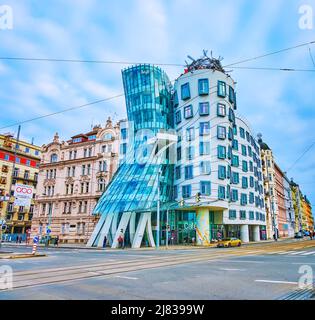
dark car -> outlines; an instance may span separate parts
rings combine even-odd
[[[303,238],[303,236],[302,232],[296,232],[294,238],[298,239]]]

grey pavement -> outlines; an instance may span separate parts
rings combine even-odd
[[[313,281],[315,272],[315,247],[300,249],[276,249],[256,254],[254,248],[245,256],[232,257],[225,254],[225,249],[209,248],[208,253],[221,254],[217,258],[199,262],[191,262],[175,265],[94,277],[90,278],[16,289],[5,291],[0,291],[0,300],[13,299],[101,299],[107,300],[111,299],[210,299],[277,299],[298,289],[298,282],[300,277],[299,270],[300,266],[309,266],[313,271]],[[1,265],[8,265],[12,267],[14,272],[37,270],[44,273],[46,269],[77,266],[87,264],[111,263],[115,266],[115,262],[133,261],[162,257],[171,260],[175,257],[186,257],[188,254],[198,256],[206,251],[201,249],[160,251],[108,250],[92,250],[66,249],[62,250],[41,248],[41,253],[46,253],[47,257],[15,260],[0,259]],[[30,248],[20,247],[14,248],[3,246],[2,251],[26,252]]]

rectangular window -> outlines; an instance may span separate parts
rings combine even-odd
[[[250,176],[250,187],[253,188],[254,186],[254,177]]]
[[[181,99],[184,100],[190,99],[191,95],[190,94],[190,88],[189,83],[187,83],[181,86]]]
[[[190,198],[191,196],[191,185],[185,185],[187,186],[182,186],[182,196],[185,200],[185,198]]]
[[[178,147],[177,150],[177,161],[180,161],[182,157],[181,156],[181,147]]]
[[[232,149],[238,151],[238,140],[234,139],[232,142]]]
[[[251,161],[249,161],[249,168],[250,172],[253,172],[253,162]]]
[[[255,193],[251,192],[249,194],[249,203],[252,204],[254,203],[254,194]]]
[[[242,154],[243,156],[247,156],[247,149],[245,145],[241,145]]]
[[[219,165],[218,168],[218,179],[221,179],[222,180],[226,179],[226,167],[224,166]]]
[[[253,211],[249,211],[249,220],[254,220],[254,212]]]
[[[247,189],[248,187],[248,178],[246,177],[242,177],[242,188]]]
[[[199,145],[199,152],[200,156],[205,155],[210,155],[210,142],[200,142]]]
[[[211,182],[209,181],[201,181],[200,184],[200,191],[201,195],[207,196],[211,195]]]
[[[238,200],[238,190],[234,189],[232,189],[231,192],[231,201],[233,202],[237,202]]]
[[[226,148],[227,147],[218,145],[217,150],[217,155],[218,159],[226,159]]]
[[[246,131],[246,138],[249,143],[250,141],[250,135],[248,131]]]
[[[187,119],[192,118],[193,116],[193,106],[191,105],[187,106],[184,109],[184,118]]]
[[[235,116],[234,112],[230,107],[229,109],[229,121],[235,123]]]
[[[248,162],[243,160],[242,163],[242,168],[243,172],[248,172]]]
[[[248,156],[251,157],[252,157],[252,150],[251,146],[248,146]]]
[[[241,126],[240,128],[240,136],[241,138],[245,138],[245,131]]]
[[[222,97],[225,98],[226,96],[226,83],[222,81],[218,81],[218,85],[217,92],[218,97]]]
[[[209,135],[210,133],[210,122],[200,122],[199,132],[200,136],[202,136]]]
[[[242,210],[240,210],[240,218],[241,220],[245,220],[246,218],[246,211]]]
[[[195,138],[195,132],[194,127],[193,127],[186,129],[186,140],[189,141],[193,141]]]
[[[210,161],[201,161],[200,164],[200,174],[203,175],[207,175],[211,174],[211,165]]]
[[[198,89],[199,95],[205,95],[209,94],[209,80],[207,79],[199,79],[198,82]]]
[[[175,179],[177,180],[181,178],[181,166],[177,166],[176,168],[175,166]]]
[[[231,165],[235,167],[239,167],[239,157],[236,155],[232,155],[232,161]]]
[[[194,146],[190,146],[186,147],[186,159],[189,160],[193,160],[195,156],[195,150]]]
[[[188,165],[190,166],[185,166],[185,178],[186,180],[193,179],[193,165]]]
[[[223,186],[219,186],[218,189],[218,199],[220,200],[224,200],[225,198],[225,187]]]
[[[232,220],[236,219],[236,210],[229,210],[229,219]]]
[[[241,205],[247,205],[247,194],[243,194],[242,192],[241,197]]]
[[[221,117],[225,117],[226,115],[226,105],[221,103],[218,103],[217,106],[217,115]]]
[[[210,114],[210,109],[209,102],[203,102],[199,103],[199,115],[201,116],[205,116]]]
[[[218,126],[217,129],[217,138],[223,140],[227,139],[226,138],[226,128],[222,126]]]
[[[181,110],[178,110],[175,115],[175,119],[177,125],[178,124],[181,122]]]
[[[179,104],[178,95],[177,91],[175,91],[173,99],[174,103],[174,107],[177,107]]]
[[[259,220],[259,216],[260,216],[258,211],[257,213],[256,211],[256,220]]]
[[[232,183],[235,184],[239,184],[239,173],[237,172],[232,172]]]
[[[230,126],[228,129],[228,139],[231,141],[233,141],[234,137],[233,130]]]
[[[229,87],[229,101],[230,103],[234,103],[235,99],[235,94],[234,90],[230,85]]]

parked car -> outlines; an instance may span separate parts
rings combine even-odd
[[[240,247],[242,243],[240,239],[236,238],[224,238],[226,239],[219,240],[217,245],[218,249],[220,247]]]
[[[296,232],[294,238],[298,239],[303,238],[303,233],[301,232]]]

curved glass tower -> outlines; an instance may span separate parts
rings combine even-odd
[[[128,146],[125,158],[113,178],[94,210],[94,214],[100,214],[101,217],[88,243],[91,246],[103,246],[105,236],[110,242],[113,247],[117,247],[119,235],[123,234],[126,242],[130,243],[132,247],[140,247],[144,237],[150,246],[154,246],[151,216],[155,214],[157,208],[158,190],[160,194],[160,201],[166,204],[170,199],[173,181],[173,168],[170,164],[169,153],[163,142],[157,138],[157,134],[173,130],[173,116],[171,100],[171,84],[166,74],[160,68],[149,65],[138,65],[126,69],[122,72],[128,119]],[[160,181],[160,190],[157,189]]]

